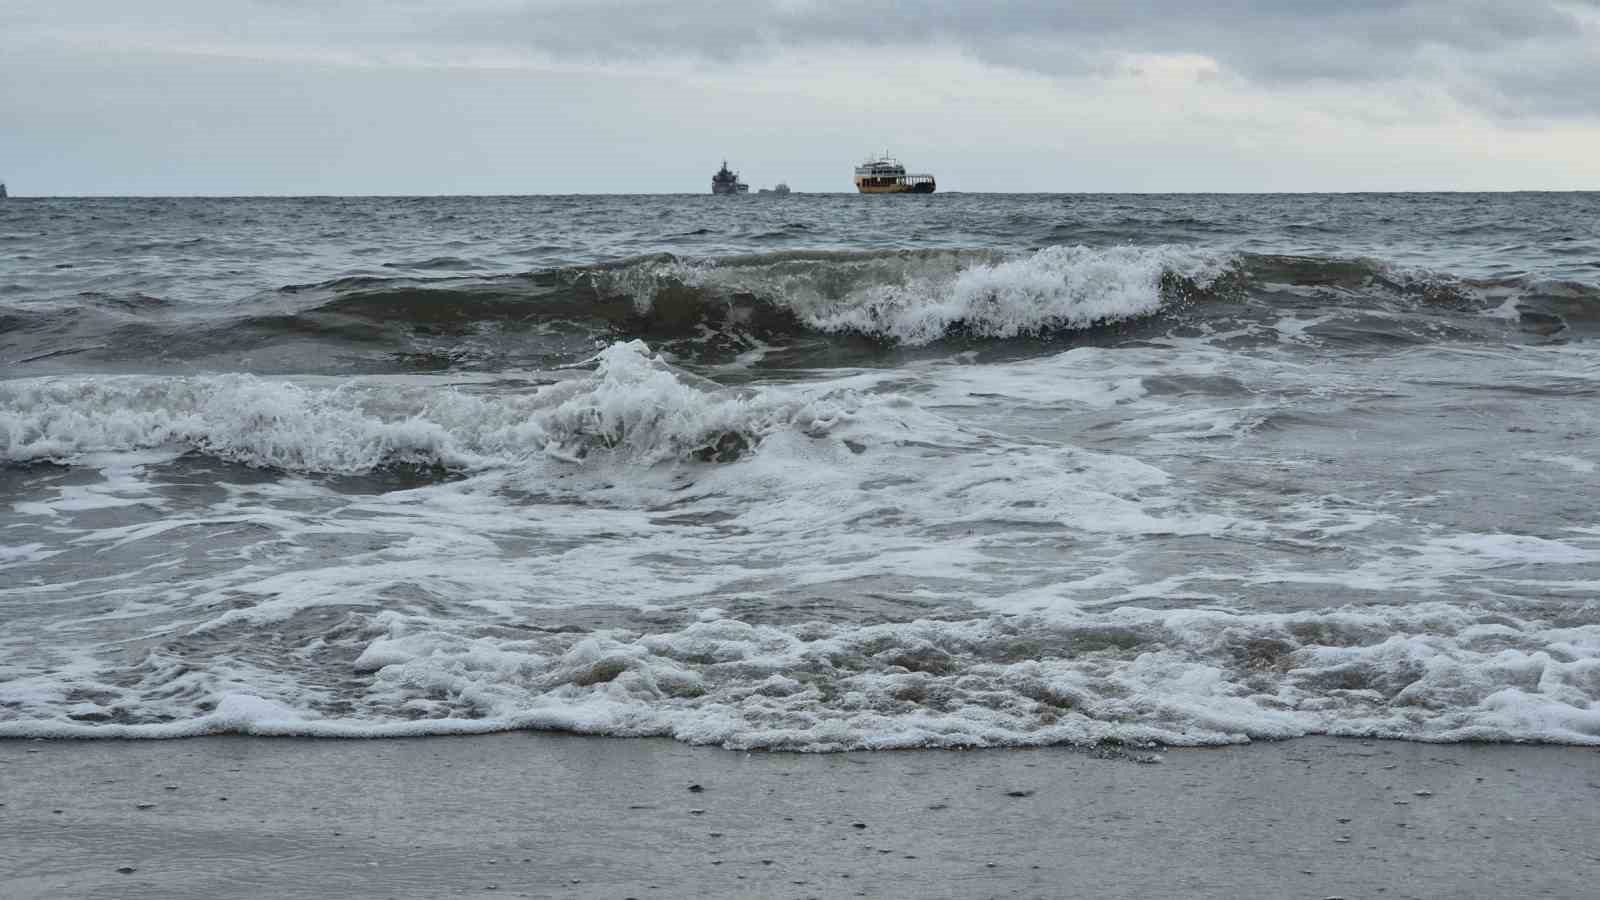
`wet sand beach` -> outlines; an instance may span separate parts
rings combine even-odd
[[[1600,752],[1575,747],[1416,743],[1315,738],[1215,749],[1166,751],[1153,761],[1067,749],[799,754],[742,753],[657,739],[623,740],[529,733],[360,741],[222,737],[169,741],[0,741],[0,895],[7,898],[356,897],[1370,897],[1590,897],[1600,873]]]

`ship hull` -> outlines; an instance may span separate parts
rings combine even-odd
[[[856,185],[860,193],[869,194],[930,194],[935,191],[936,186],[932,179],[912,184],[898,182],[886,184],[874,184],[862,179],[856,179]]]

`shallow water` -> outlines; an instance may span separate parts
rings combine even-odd
[[[1600,744],[1600,507],[1598,503],[1600,195],[959,196],[589,197],[356,199],[10,200],[0,213],[0,735],[165,736],[211,732],[385,736],[540,727],[792,750],[1097,742],[1214,743],[1318,733]]]

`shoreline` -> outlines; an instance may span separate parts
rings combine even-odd
[[[488,735],[360,740],[212,736],[161,741],[0,739],[0,895],[7,897],[815,897],[1286,896],[1311,897],[1586,896],[1600,877],[1600,751],[1561,745],[1441,744],[1317,737],[1228,747],[1166,750],[1154,765],[1068,748],[886,751],[813,754],[732,751],[653,738],[625,739],[513,731]]]

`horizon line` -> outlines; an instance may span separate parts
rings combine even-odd
[[[9,194],[8,200],[123,199],[417,199],[575,197],[701,197],[728,196],[759,197],[760,192],[737,195],[718,195],[705,191],[640,191],[636,192],[561,192],[378,193],[85,193]],[[1418,188],[1375,190],[1245,190],[1101,191],[1079,190],[1047,191],[980,191],[941,190],[934,194],[916,195],[924,198],[953,195],[1024,196],[1283,196],[1540,193],[1547,194],[1586,194],[1600,192],[1599,187],[1593,189],[1571,188],[1536,188],[1438,189]],[[871,196],[851,190],[827,191],[792,190],[775,196]]]

